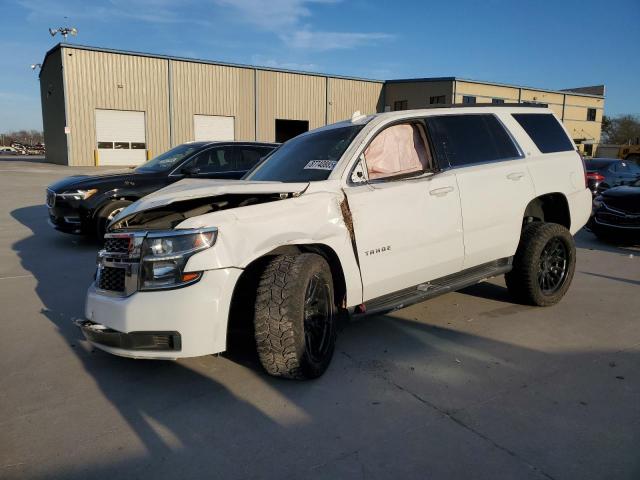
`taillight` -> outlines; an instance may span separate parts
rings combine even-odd
[[[586,178],[587,180],[591,180],[596,182],[600,182],[604,180],[605,178],[603,175],[597,172],[587,172],[586,174]]]

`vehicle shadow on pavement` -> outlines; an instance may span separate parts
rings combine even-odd
[[[637,432],[617,406],[637,398],[638,391],[615,377],[631,376],[639,361],[631,354],[599,352],[544,352],[405,317],[411,310],[343,324],[333,364],[324,376],[312,382],[291,382],[268,377],[259,368],[248,342],[224,357],[203,357],[172,362],[122,359],[91,348],[71,321],[83,317],[84,295],[93,275],[97,245],[55,233],[46,223],[46,208],[39,206],[12,210],[11,216],[32,232],[12,245],[24,268],[35,277],[44,317],[68,345],[68,351],[77,362],[66,363],[72,379],[55,381],[62,391],[38,427],[40,445],[47,450],[48,463],[31,465],[31,470],[16,471],[16,478],[116,479],[145,478],[390,478],[545,478],[545,469],[577,468],[574,472],[590,472],[584,465],[594,461],[593,438],[603,423],[591,425],[588,404],[601,402],[599,392],[592,389],[592,379],[579,383],[563,375],[551,390],[538,386],[531,400],[525,385],[543,377],[548,385],[560,365],[587,365],[599,375],[596,384],[607,391],[606,423],[616,447],[604,453],[592,475],[639,472],[637,460],[627,449],[640,443]],[[486,283],[463,292],[506,303],[504,288]],[[551,452],[576,451],[577,459],[539,455],[541,443]],[[60,356],[51,358],[52,364],[64,362]]]
[[[619,241],[607,241],[600,239],[593,233],[585,228],[584,228],[575,235],[576,247],[589,250],[598,250],[613,253],[627,255],[631,254],[636,255],[640,255],[640,243],[628,238],[620,238]]]
[[[271,430],[279,428],[270,417],[233,393],[230,389],[186,362],[132,360],[110,355],[91,347],[74,324],[73,319],[82,318],[86,290],[92,279],[99,242],[56,233],[46,222],[46,208],[40,205],[12,210],[12,217],[30,229],[32,234],[14,244],[13,248],[19,256],[23,267],[33,275],[37,281],[36,292],[44,306],[41,313],[54,327],[86,371],[93,379],[106,400],[116,409],[125,423],[116,428],[126,431],[127,425],[137,438],[130,447],[138,453],[142,450],[139,460],[130,462],[126,471],[122,471],[120,462],[104,465],[78,464],[66,470],[41,475],[68,478],[131,478],[144,475],[136,472],[136,468],[144,469],[149,462],[170,462],[168,455],[173,451],[182,451],[186,456],[197,455],[214,456],[222,467],[226,461],[215,450],[215,446],[228,442],[227,436],[238,442],[252,433],[245,425],[256,425]],[[83,398],[75,409],[78,416],[63,419],[63,427],[56,434],[64,436],[67,429],[66,444],[74,436],[82,436],[74,425],[78,418],[96,416]],[[92,427],[97,436],[115,428],[113,424],[104,424],[98,418]],[[115,448],[112,454],[126,459],[129,455]],[[176,413],[176,405],[186,408],[186,412]],[[247,472],[248,464],[237,467]],[[104,403],[94,396],[93,402]],[[235,422],[240,417],[244,423]],[[74,449],[83,449],[81,444]]]

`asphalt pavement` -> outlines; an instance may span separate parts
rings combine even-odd
[[[83,316],[84,296],[93,274],[98,243],[53,231],[48,225],[43,193],[47,184],[67,175],[97,171],[14,159],[0,159],[0,359],[0,478],[129,479],[137,478],[374,479],[640,479],[640,248],[601,243],[588,231],[578,233],[577,271],[571,288],[561,303],[551,308],[535,308],[512,303],[500,278],[389,314],[346,324],[340,330],[335,357],[327,373],[317,381],[297,382],[271,378],[262,372],[250,347],[224,354],[171,362],[132,360],[112,356],[90,347],[71,321]]]

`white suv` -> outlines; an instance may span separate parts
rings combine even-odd
[[[226,350],[229,323],[252,318],[259,357],[267,373],[283,377],[312,378],[321,375],[329,365],[336,340],[336,321],[341,314],[362,315],[390,311],[503,274],[509,290],[518,301],[544,306],[558,302],[569,288],[575,269],[575,248],[572,236],[587,222],[591,209],[591,193],[586,187],[583,163],[562,126],[549,109],[523,106],[463,106],[362,115],[303,134],[281,146],[241,181],[183,180],[135,202],[114,219],[99,258],[96,280],[87,292],[86,319],[79,323],[86,337],[102,350],[129,357],[171,359],[217,353]]]

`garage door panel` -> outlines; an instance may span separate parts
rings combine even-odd
[[[230,141],[235,140],[235,134],[234,129],[235,117],[227,116],[201,115],[194,115],[194,141]]]
[[[100,165],[141,165],[146,159],[146,139],[145,112],[135,111],[112,110],[96,109],[96,137],[99,160]]]

